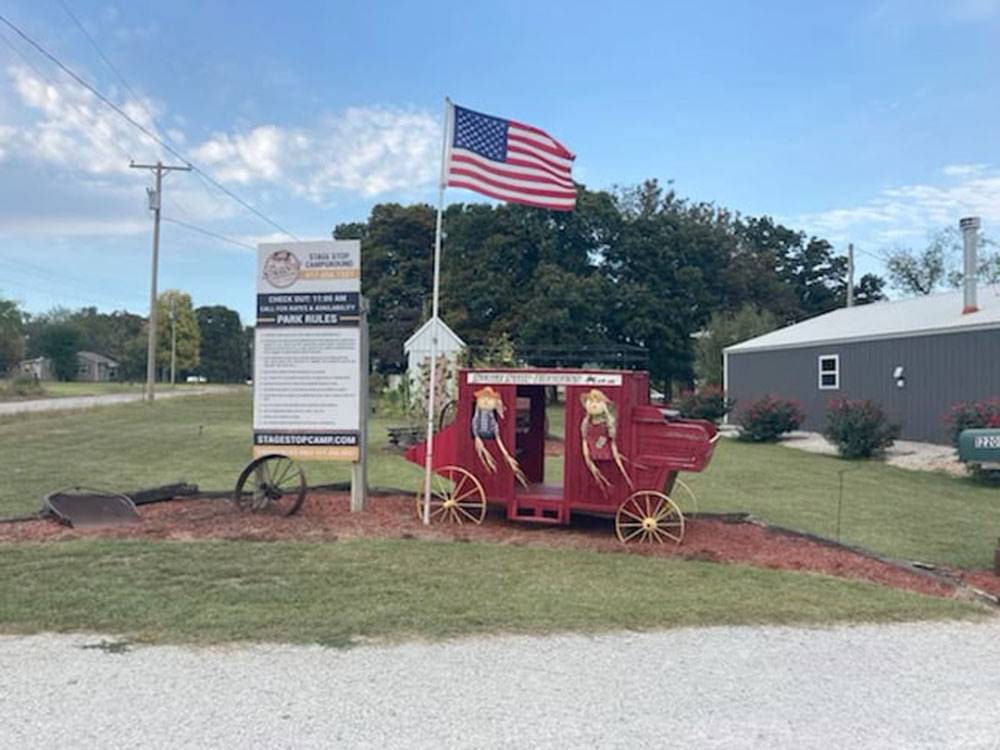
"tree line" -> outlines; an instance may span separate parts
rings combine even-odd
[[[597,192],[580,186],[576,211],[566,214],[515,205],[454,204],[445,209],[441,299],[443,319],[474,349],[487,352],[510,343],[523,361],[541,349],[585,352],[646,351],[648,368],[658,385],[720,382],[722,346],[843,306],[846,302],[847,262],[826,240],[786,226],[767,216],[746,216],[711,203],[692,201],[652,180],[630,187]],[[336,225],[334,237],[362,240],[363,290],[370,304],[372,366],[382,375],[405,370],[403,343],[429,315],[435,215],[432,205],[374,205],[366,221]],[[145,371],[146,318],[128,312],[100,313],[94,308],[58,309],[39,315],[24,314],[13,301],[0,299],[0,374],[26,356],[48,356],[87,348],[120,361],[124,379],[143,379]],[[183,373],[196,371],[214,381],[239,381],[251,375],[252,327],[244,328],[236,312],[221,306],[192,307],[189,295],[168,290],[159,299],[158,368],[169,368],[170,344],[169,305],[173,298],[178,330],[178,368]],[[926,293],[960,281],[956,232],[950,229],[935,235],[922,253],[901,248],[884,252],[890,285],[906,293]],[[855,300],[859,305],[884,298],[885,280],[867,273],[855,282]],[[993,243],[984,239],[981,278],[994,281],[1000,276],[1000,258]]]
[[[14,371],[23,359],[41,357],[49,358],[54,378],[70,381],[76,377],[78,366],[76,355],[81,351],[92,351],[114,359],[119,363],[118,378],[127,382],[145,379],[148,329],[147,318],[124,310],[107,313],[99,312],[95,306],[76,309],[57,308],[41,314],[31,314],[20,310],[14,301],[0,298],[0,375]],[[196,373],[213,382],[241,382],[250,377],[252,329],[244,327],[237,312],[226,307],[217,305],[194,308],[190,296],[177,290],[167,290],[157,297],[157,369],[161,380],[167,378],[170,369],[172,334],[176,329],[176,367],[179,378]]]
[[[822,313],[846,304],[847,262],[827,241],[784,226],[769,217],[746,217],[713,204],[690,201],[652,179],[634,187],[604,191],[579,190],[576,210],[567,214],[514,205],[453,204],[445,210],[441,292],[442,317],[472,348],[488,348],[506,335],[520,353],[545,347],[597,351],[642,347],[648,354],[648,368],[656,384],[693,384],[696,374],[696,337],[715,319],[758,316],[758,324],[776,327]],[[366,221],[336,225],[335,238],[362,240],[363,292],[369,299],[372,361],[380,373],[398,372],[405,368],[403,343],[429,314],[435,211],[430,205],[378,204]],[[883,279],[868,273],[855,285],[855,299],[861,304],[883,298]]]

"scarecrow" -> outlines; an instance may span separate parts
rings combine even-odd
[[[526,479],[517,461],[508,451],[501,438],[499,420],[504,418],[504,405],[501,396],[489,385],[474,393],[476,401],[472,418],[471,429],[476,453],[482,463],[490,473],[496,473],[497,469],[496,461],[486,445],[486,441],[495,442],[503,458],[520,484],[527,487]]]
[[[585,464],[597,483],[603,490],[611,486],[611,483],[598,466],[596,461],[613,461],[631,489],[633,483],[624,467],[623,458],[616,443],[616,420],[613,407],[607,396],[597,388],[580,395],[585,414],[581,424],[582,451]]]

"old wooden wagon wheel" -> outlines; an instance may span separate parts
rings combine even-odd
[[[300,509],[304,501],[306,493],[306,478],[301,466],[287,456],[272,454],[255,459],[245,467],[237,482],[233,498],[236,505],[242,510],[257,512],[265,511],[284,516],[291,516]]]
[[[486,514],[486,495],[483,486],[473,474],[463,468],[455,466],[447,466],[434,472],[431,481],[430,516],[431,523],[481,524]],[[415,497],[417,514],[422,519],[424,498],[422,486]]]
[[[698,512],[699,505],[697,496],[688,484],[679,477],[676,477],[673,488],[671,491],[671,496],[675,501],[685,515],[689,516]]]
[[[677,505],[666,495],[657,491],[637,491],[621,504],[615,516],[615,532],[621,542],[659,542],[670,541],[680,543],[684,534],[684,517]]]

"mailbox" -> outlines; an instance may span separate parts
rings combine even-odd
[[[988,468],[1000,468],[1000,428],[993,429],[968,429],[961,432],[959,439],[959,459],[964,462],[980,464]]]

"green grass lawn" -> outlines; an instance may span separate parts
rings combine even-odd
[[[46,544],[0,544],[0,632],[95,631],[155,642],[292,641],[343,645],[368,638],[444,637],[484,632],[596,631],[742,623],[815,623],[961,617],[981,611],[975,607],[871,585],[815,575],[580,551],[396,540],[321,543],[187,542],[89,540]],[[36,510],[45,492],[72,483],[123,490],[181,480],[196,482],[205,489],[229,490],[250,454],[250,400],[247,392],[106,407],[83,412],[31,414],[0,419],[0,447],[5,473],[0,489],[0,516]],[[1000,521],[997,492],[948,478],[867,464],[848,476],[843,536],[891,554],[985,568]],[[776,446],[755,446],[723,441],[707,473],[690,477],[704,509],[746,511],[781,524],[828,534],[834,533],[837,470],[859,466]],[[372,484],[416,489],[422,472],[386,446],[386,427],[401,419],[376,417],[370,423]],[[311,484],[347,479],[348,466],[307,464]],[[547,468],[555,474],[562,458],[552,458]]]
[[[251,404],[249,390],[245,392],[162,400],[153,404],[135,403],[75,412],[24,414],[0,420],[0,451],[6,479],[0,483],[0,517],[37,510],[46,492],[72,484],[123,491],[180,481],[196,482],[203,490],[232,490],[243,466],[250,460]],[[372,484],[416,489],[421,477],[420,469],[407,463],[399,454],[386,448],[386,426],[399,420],[374,417],[369,424],[370,446],[369,476]],[[307,480],[313,485],[349,479],[348,464],[306,463]]]
[[[90,396],[107,395],[123,393],[142,393],[144,385],[140,383],[106,382],[47,382],[43,384],[46,393],[46,397],[59,398],[79,396]],[[169,388],[170,386],[159,385],[160,388]]]
[[[62,398],[76,396],[91,396],[124,393],[142,393],[143,384],[133,383],[105,382],[43,382],[40,386],[42,390],[39,394],[17,395],[8,390],[6,381],[0,379],[0,401],[11,400],[28,400],[48,398]]]
[[[685,476],[699,496],[701,510],[748,512],[775,523],[834,537],[837,530],[838,472],[846,469],[840,538],[895,556],[963,567],[989,568],[1000,529],[1000,490],[943,475],[892,468],[877,462],[849,462],[774,445],[753,445],[723,439],[707,472]],[[6,480],[0,483],[0,517],[35,510],[46,492],[71,483],[122,490],[182,480],[198,483],[203,489],[230,490],[250,453],[250,401],[248,392],[101,408],[87,412],[34,414],[0,420],[0,448]],[[402,420],[375,416],[370,422],[370,479],[373,485],[416,489],[422,471],[386,447],[386,427]],[[314,463],[305,466],[311,484],[347,480],[347,465]],[[548,457],[545,474],[556,481],[561,475],[561,457]],[[561,415],[550,413],[550,423],[558,432]]]
[[[699,497],[701,511],[745,511],[777,524],[832,537],[836,536],[839,472],[845,471],[841,517],[841,539],[896,557],[970,568],[990,568],[1000,529],[1000,489],[937,473],[900,469],[875,461],[847,461],[775,445],[753,445],[725,439],[720,442],[707,472],[685,476]]]
[[[625,555],[479,544],[396,540],[304,543],[103,541],[87,540],[55,544],[0,545],[0,632],[81,631],[104,633],[150,642],[212,643],[247,640],[319,643],[340,647],[368,639],[436,638],[487,633],[591,632],[725,624],[817,624],[847,621],[890,621],[977,616],[983,609],[951,600],[925,597],[875,585],[814,575]]]

